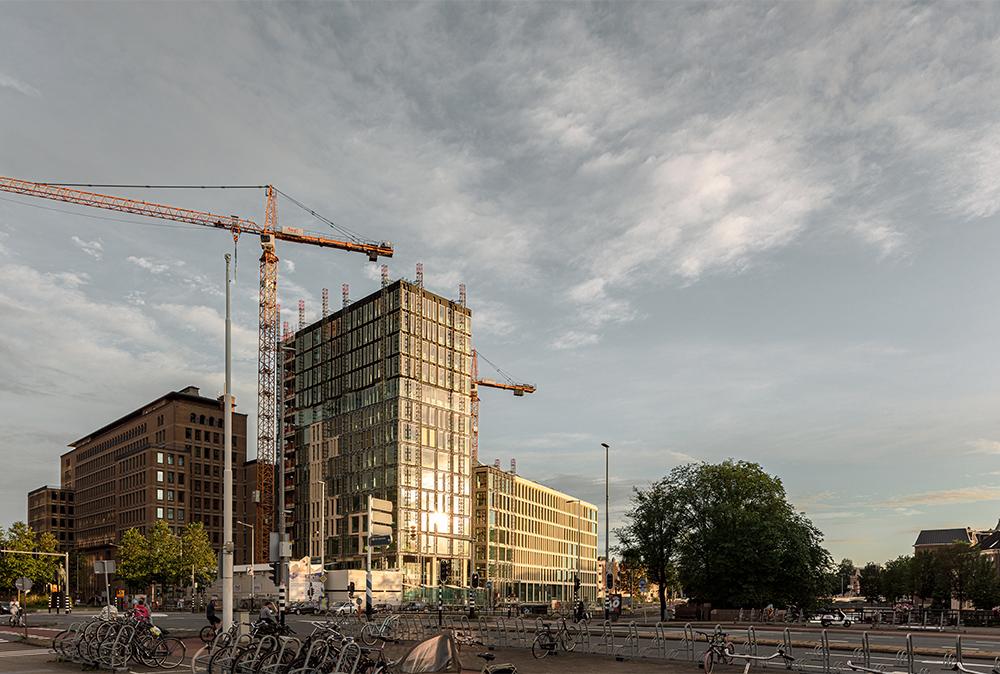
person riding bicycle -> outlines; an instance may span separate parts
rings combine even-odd
[[[259,621],[271,625],[276,624],[275,613],[276,615],[276,609],[274,603],[271,601],[267,601],[261,608],[259,614]]]
[[[23,610],[17,599],[13,599],[10,603],[9,607],[11,616],[9,620],[11,625],[20,625],[23,619]]]
[[[139,598],[138,603],[134,606],[133,613],[134,619],[140,622],[149,623],[151,618],[149,607],[145,604],[145,598]]]
[[[213,595],[206,608],[206,617],[211,626],[217,631],[219,626],[223,622],[217,615],[217,605],[216,607],[217,597]]]

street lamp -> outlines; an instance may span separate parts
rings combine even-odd
[[[251,610],[253,609],[254,603],[254,588],[255,582],[253,568],[255,559],[254,552],[254,547],[255,529],[254,525],[243,522],[237,519],[235,523],[244,527],[250,529],[250,544],[248,572],[251,582],[250,594]]]
[[[580,512],[582,504],[581,499],[573,499],[565,501],[567,505],[577,503],[576,514],[577,544],[577,554],[576,575],[573,582],[574,588],[574,599],[576,604],[576,608],[579,613],[583,611],[579,611],[581,599],[581,593],[577,583],[582,583],[581,572],[581,543]]]
[[[600,444],[605,449],[606,463],[606,486],[605,531],[605,573],[604,586],[605,604],[604,609],[606,621],[610,616],[610,591],[608,579],[610,578],[609,574],[611,570],[610,551],[609,540],[610,542],[609,526],[609,444],[605,443]]]

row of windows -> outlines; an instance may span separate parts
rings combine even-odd
[[[207,425],[211,427],[217,427],[221,428],[224,427],[224,419],[220,417],[207,416]],[[198,415],[192,412],[189,418],[189,422],[193,424],[197,423],[201,425],[206,425],[206,415],[202,414]]]
[[[126,440],[138,437],[146,433],[146,423],[144,422],[132,428],[111,438],[105,440],[93,446],[88,448],[78,456],[77,461],[82,461],[87,459],[106,449],[110,448],[117,445]]]

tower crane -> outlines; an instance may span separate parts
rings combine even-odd
[[[524,383],[518,383],[510,376],[487,358],[479,354],[477,350],[473,349],[472,354],[472,381],[471,392],[472,440],[471,445],[472,467],[478,466],[478,446],[479,400],[478,390],[480,386],[510,391],[517,397],[522,397],[527,393],[534,393],[536,389],[535,385]],[[479,377],[478,362],[479,357],[488,362],[505,381],[500,381]]]
[[[258,466],[274,466],[276,459],[276,411],[277,401],[276,364],[278,331],[277,296],[278,261],[275,246],[277,240],[363,253],[372,261],[393,255],[393,248],[389,242],[345,241],[312,234],[295,227],[278,227],[277,208],[277,188],[271,185],[259,186],[265,190],[265,214],[263,224],[233,215],[227,216],[133,199],[73,189],[65,184],[41,183],[0,176],[0,191],[132,214],[227,230],[236,242],[243,232],[259,237],[262,250],[260,259],[257,446]],[[254,532],[258,561],[267,560],[269,533],[274,529],[274,470],[257,470],[257,483],[260,499],[257,505],[257,518]]]

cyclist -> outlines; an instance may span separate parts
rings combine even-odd
[[[18,625],[22,624],[23,618],[23,611],[17,599],[13,599],[10,603],[10,607],[11,616],[9,620],[11,625]]]
[[[274,615],[275,616],[276,609],[272,601],[266,601],[259,611],[259,621],[268,625],[273,625],[276,623]]]
[[[206,617],[212,628],[217,632],[222,621],[217,615],[217,608],[216,604],[217,600],[216,596],[213,595],[206,608]]]
[[[146,623],[150,622],[150,617],[151,617],[149,608],[145,602],[145,598],[139,598],[137,603],[133,609],[133,616],[137,621]]]

